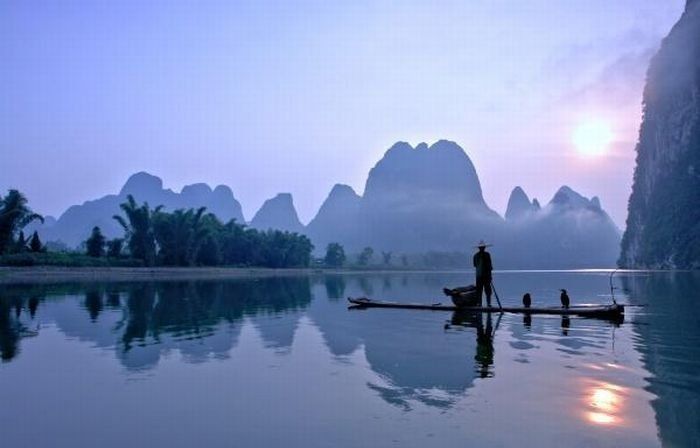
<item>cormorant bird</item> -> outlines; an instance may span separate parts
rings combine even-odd
[[[561,303],[564,308],[569,308],[570,303],[570,299],[567,293],[566,289],[561,289],[561,293],[560,297]]]
[[[530,308],[531,304],[531,297],[530,293],[525,293],[522,299],[522,302],[525,308]]]

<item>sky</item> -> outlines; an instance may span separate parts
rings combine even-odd
[[[163,178],[164,185],[175,190],[194,182],[230,185],[248,220],[265,200],[280,192],[291,192],[302,222],[309,222],[335,183],[349,184],[361,195],[368,172],[394,142],[429,143],[448,138],[463,146],[477,168],[488,205],[503,215],[510,192],[517,185],[544,204],[564,184],[589,197],[595,195],[622,229],[631,186],[645,72],[649,59],[683,11],[684,0],[458,1],[184,1],[180,0],[60,1],[6,0],[0,4],[0,192],[16,187],[26,194],[34,211],[57,216],[71,205],[118,191],[131,173],[144,170]]]

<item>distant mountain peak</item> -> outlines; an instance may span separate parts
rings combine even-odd
[[[251,226],[258,229],[263,230],[273,229],[294,232],[302,232],[303,226],[299,220],[293,201],[293,196],[289,193],[278,193],[275,197],[266,200],[250,222]]]
[[[233,193],[230,187],[224,184],[216,186],[213,192],[216,195],[221,195],[232,196],[233,198]]]
[[[287,203],[293,206],[293,197],[290,193],[286,193],[282,192],[284,193],[279,193],[274,197],[268,201],[282,202]]]
[[[200,201],[206,201],[209,196],[211,196],[211,187],[204,183],[196,183],[198,184],[185,185],[180,192],[180,193],[185,201],[189,200]]]
[[[201,196],[208,195],[212,193],[212,191],[209,185],[205,183],[194,183],[196,184],[187,185],[182,188],[181,194],[187,196]]]
[[[335,184],[319,209],[315,217],[311,220],[306,228],[307,233],[312,239],[318,250],[323,250],[329,242],[336,242],[346,244],[352,239],[360,224],[358,214],[362,199],[350,186],[342,184]]]
[[[466,154],[462,147],[460,145],[453,141],[445,139],[440,139],[434,143],[430,147],[431,150],[455,150],[460,152]]]
[[[564,185],[556,192],[550,203],[557,206],[564,206],[574,208],[584,208],[590,205],[590,201],[586,198],[568,186]]]
[[[385,153],[384,157],[388,157],[394,154],[409,151],[413,151],[414,149],[408,142],[398,141],[391,146]]]
[[[554,196],[548,205],[547,209],[560,213],[577,213],[585,211],[592,215],[609,222],[619,233],[619,230],[612,222],[606,212],[602,209],[600,201],[597,196],[592,197],[590,200],[567,186],[562,186]]]
[[[506,220],[521,219],[539,210],[539,204],[536,200],[531,203],[529,198],[522,188],[520,186],[516,186],[512,191],[509,199],[505,216]]]
[[[327,198],[336,197],[346,196],[353,197],[359,197],[352,187],[348,185],[338,183],[333,186]]]
[[[406,142],[397,142],[390,148],[371,170],[367,179],[364,196],[369,201],[414,201],[420,196],[431,202],[440,202],[453,208],[461,204],[477,204],[485,206],[480,183],[475,167],[464,150],[454,142],[446,140],[440,140],[430,146],[422,142],[414,148]]]
[[[130,176],[129,178],[120,191],[120,196],[125,196],[129,194],[135,195],[146,191],[149,192],[163,190],[163,181],[158,177],[144,171],[141,171]]]
[[[107,238],[122,237],[123,230],[112,217],[122,212],[118,206],[125,201],[126,195],[132,195],[138,204],[146,202],[152,207],[162,205],[166,211],[204,207],[224,222],[234,219],[239,222],[244,222],[240,204],[236,200],[228,186],[219,186],[213,191],[206,183],[197,183],[183,187],[180,193],[176,193],[169,189],[164,189],[162,179],[146,172],[139,172],[130,176],[120,191],[119,195],[108,195],[69,207],[54,224],[46,223],[39,228],[43,241],[63,241],[68,247],[75,247],[85,240],[94,226],[99,226]]]

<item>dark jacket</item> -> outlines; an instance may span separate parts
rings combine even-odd
[[[481,278],[490,279],[493,268],[491,258],[489,253],[485,251],[480,251],[475,254],[473,258],[473,262],[476,272],[476,277]]]

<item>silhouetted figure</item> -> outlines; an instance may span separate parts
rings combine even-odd
[[[560,302],[561,300],[562,307],[566,308],[568,309],[570,305],[570,299],[566,290],[567,289],[561,289]]]
[[[478,252],[473,257],[473,264],[475,268],[476,276],[476,281],[477,295],[480,305],[482,302],[482,295],[485,290],[487,301],[487,306],[491,307],[492,283],[492,273],[493,267],[490,254],[485,250],[488,246],[482,239],[477,246]]]
[[[561,325],[562,331],[563,336],[568,336],[570,325],[570,317],[567,315],[562,315]]]
[[[532,302],[530,293],[525,293],[522,300],[523,306],[526,308],[530,308]]]

